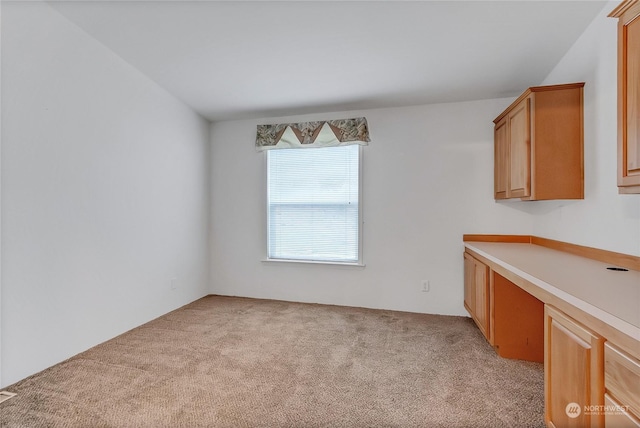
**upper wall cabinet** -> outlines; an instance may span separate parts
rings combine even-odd
[[[618,18],[618,159],[618,185],[619,193],[640,193],[640,0],[626,0],[619,5],[609,16]]]
[[[583,83],[534,87],[529,88],[495,119],[494,148],[495,159],[494,172],[494,199],[520,198],[525,200],[574,199],[584,199],[583,154]]]

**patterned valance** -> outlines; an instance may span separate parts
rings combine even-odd
[[[370,140],[366,118],[359,118],[281,124],[257,125],[256,150],[261,151],[274,149],[340,146],[354,144],[367,145]]]

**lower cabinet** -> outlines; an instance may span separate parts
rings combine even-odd
[[[490,336],[490,327],[489,306],[490,302],[489,293],[489,267],[469,254],[464,252],[464,273],[465,277],[464,286],[464,306],[489,342],[492,343]]]
[[[604,405],[603,349],[604,339],[553,307],[545,304],[545,355],[544,359],[545,393],[545,419],[547,426],[559,428],[570,427],[604,427],[604,412],[600,411]]]
[[[613,344],[607,341],[604,348],[604,358],[605,406],[605,423],[607,427],[640,427],[640,361],[636,358],[623,351]]]

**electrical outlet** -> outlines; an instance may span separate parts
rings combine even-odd
[[[429,292],[430,290],[430,284],[429,280],[423,280],[422,282],[422,286],[421,291],[424,292]]]
[[[170,283],[171,290],[173,290],[177,289],[177,278],[171,278]]]

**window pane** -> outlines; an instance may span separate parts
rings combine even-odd
[[[356,144],[350,146],[308,149],[295,149],[273,150],[267,152],[268,165],[268,258],[327,261],[357,262],[359,258],[359,202],[358,198],[359,186],[359,148]]]

